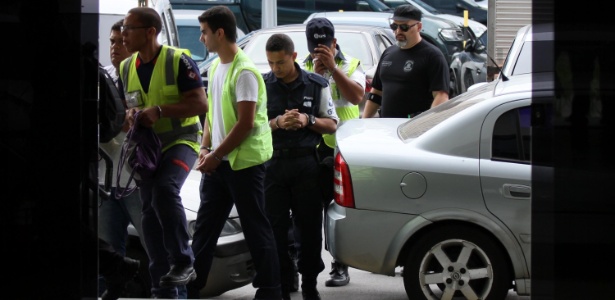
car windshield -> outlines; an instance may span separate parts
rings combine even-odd
[[[370,50],[366,43],[364,34],[357,32],[336,32],[336,38],[343,52],[360,60],[364,68],[367,69],[371,68],[373,60]],[[274,33],[267,33],[254,36],[247,47],[244,50],[247,55],[252,59],[255,64],[260,65],[268,65],[265,49],[265,45],[268,38]],[[298,60],[301,60],[308,55],[307,43],[304,31],[285,32],[293,40]]]
[[[416,138],[429,130],[438,124],[471,106],[483,100],[481,97],[464,97],[462,98],[455,98],[448,101],[401,124],[398,128],[398,136],[403,140]]]
[[[442,13],[435,8],[424,2],[420,0],[412,0],[412,2],[416,3],[416,5],[420,7],[419,9],[427,11],[431,14],[437,15]],[[409,3],[413,4],[414,3],[409,2]]]

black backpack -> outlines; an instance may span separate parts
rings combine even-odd
[[[103,67],[99,66],[99,130],[99,142],[104,143],[108,142],[118,134],[122,129],[126,114],[124,105],[122,99],[118,90],[114,83],[113,79]]]

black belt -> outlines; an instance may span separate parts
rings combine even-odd
[[[287,148],[283,149],[274,149],[273,152],[272,158],[292,158],[313,155],[316,153],[316,148]]]

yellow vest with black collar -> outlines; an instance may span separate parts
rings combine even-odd
[[[124,88],[125,96],[130,92],[139,91],[141,96],[141,102],[140,109],[166,104],[178,103],[181,97],[177,84],[179,65],[182,53],[190,56],[190,51],[185,49],[181,49],[163,45],[153,70],[149,87],[148,93],[145,93],[138,76],[136,65],[138,52],[134,54],[120,63],[120,74]],[[198,153],[202,134],[202,127],[198,115],[193,117],[183,118],[175,118],[163,117],[154,123],[153,128],[161,140],[163,152],[175,145],[180,144],[188,145]]]

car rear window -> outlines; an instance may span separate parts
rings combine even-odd
[[[431,110],[425,112],[409,120],[398,127],[398,136],[403,140],[411,139],[418,137],[440,123],[471,106],[483,100],[483,99],[474,98],[469,100],[450,100],[443,103]]]

